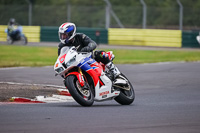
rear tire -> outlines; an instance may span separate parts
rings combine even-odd
[[[21,38],[21,40],[23,44],[23,45],[27,45],[28,41],[26,36],[24,34]]]
[[[127,90],[115,87],[115,89],[119,89],[120,91],[119,97],[118,95],[115,99],[115,101],[122,105],[129,105],[134,101],[135,97],[135,93],[132,85],[128,79],[126,77],[125,75],[121,74],[121,76],[123,76],[126,80],[127,79],[129,87],[130,89],[131,90]]]
[[[77,77],[74,75],[69,75],[65,80],[65,85],[76,102],[83,106],[92,106],[94,102],[94,96],[91,90],[91,88],[88,88],[88,91],[89,95],[87,97],[83,95],[81,91],[77,88],[81,86],[77,85],[78,84],[79,84]]]

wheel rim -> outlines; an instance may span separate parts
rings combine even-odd
[[[82,88],[78,80],[77,79],[76,84],[77,90],[79,94],[83,97],[83,99],[88,101],[91,100],[91,93],[90,89],[87,90]]]

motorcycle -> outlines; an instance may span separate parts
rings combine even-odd
[[[18,26],[14,31],[14,32],[10,34],[8,33],[8,29],[5,30],[5,31],[7,34],[7,42],[8,44],[12,44],[16,41],[21,41],[23,45],[27,45],[28,41],[26,36],[22,33],[22,26]]]
[[[117,102],[122,105],[129,105],[134,101],[135,97],[135,95],[134,90],[132,85],[128,79],[124,74],[121,74],[115,79],[121,81],[120,84],[113,84],[113,76],[111,72],[105,68],[105,66],[101,63],[96,62],[92,57],[92,53],[81,52],[77,52],[77,50],[74,46],[70,47],[65,47],[61,48],[61,53],[57,59],[54,66],[55,76],[60,75],[64,80],[63,79],[64,84],[69,91],[69,92],[76,102],[83,106],[92,106],[94,102],[95,101],[99,101],[110,100],[114,99]],[[114,56],[111,51],[107,52],[107,55],[108,53],[110,59],[113,60]]]

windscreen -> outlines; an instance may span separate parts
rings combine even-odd
[[[66,52],[71,48],[67,46],[66,46],[62,48],[60,54],[61,55]]]

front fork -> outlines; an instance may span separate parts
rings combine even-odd
[[[85,82],[81,68],[78,68],[78,72],[79,72],[81,76],[78,76],[81,78],[78,78],[79,82],[82,88],[83,87],[86,85]]]

